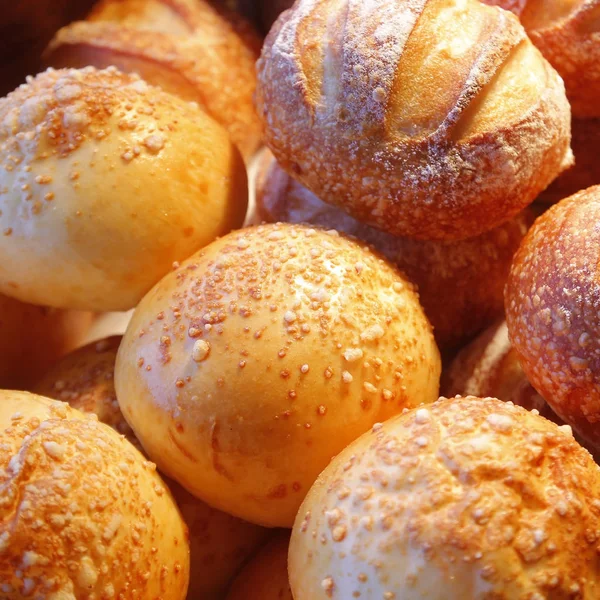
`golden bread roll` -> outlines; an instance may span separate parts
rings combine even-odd
[[[459,352],[447,369],[442,373],[441,392],[444,396],[453,397],[457,395],[485,397],[493,397],[512,402],[529,410],[537,410],[542,416],[559,424],[563,424],[539,393],[532,387],[520,365],[517,354],[510,344],[506,323],[501,321],[489,328]]]
[[[0,487],[2,491],[0,519],[0,586],[2,600],[20,600],[24,598],[72,599],[79,598],[121,598],[125,600],[185,600],[189,577],[189,550],[186,527],[168,490],[156,473],[155,465],[149,462],[124,438],[107,426],[72,409],[63,403],[24,393],[2,391],[0,395]]]
[[[426,241],[394,236],[361,223],[338,208],[323,202],[279,167],[270,152],[266,150],[258,171],[256,197],[257,217],[267,222],[311,223],[323,227],[336,229],[365,241],[399,267],[418,287],[420,301],[433,327],[437,344],[443,349],[455,348],[504,315],[503,291],[513,256],[534,217],[527,210],[500,226],[477,237],[455,242]]]
[[[165,482],[171,491],[189,531],[190,557],[190,579],[188,593],[189,599],[221,600],[231,580],[245,561],[267,537],[268,530],[248,523],[212,508],[193,496],[174,481],[166,479]],[[83,412],[95,414],[99,420],[127,437],[132,444],[139,448],[139,442],[123,417],[118,404],[114,387],[114,371],[117,352],[121,340],[121,336],[113,336],[88,345],[68,355],[50,370],[35,388],[37,393],[68,402],[70,406]]]
[[[600,317],[598,310],[600,291],[597,270],[600,259],[600,233],[597,226],[600,216],[600,186],[595,186],[579,193],[553,206],[540,217],[528,233],[515,257],[507,285],[505,298],[509,336],[528,379],[561,418],[568,423],[597,450],[600,449]]]
[[[159,461],[159,468],[210,505],[252,522],[269,526],[290,526],[307,490],[332,457],[375,422],[437,397],[441,362],[430,327],[411,284],[390,265],[357,243],[334,232],[287,224],[273,224],[230,233],[187,260],[155,286],[137,307],[119,350],[115,372],[117,396],[124,415],[150,457]]]
[[[287,559],[290,536],[287,532],[281,532],[263,548],[253,558],[238,575],[234,581],[225,600],[294,600],[290,590],[287,566]]]
[[[132,307],[178,260],[182,260],[217,237],[242,224],[247,206],[247,179],[242,158],[221,127],[196,107],[147,84],[136,76],[123,74],[112,68],[100,72],[91,67],[81,70],[45,71],[0,101],[0,206],[0,292],[23,301],[57,307],[91,310],[124,310]]]
[[[572,119],[572,147],[575,158],[575,164],[559,176],[535,201],[549,204],[555,203],[579,191],[600,183],[600,154],[597,150],[600,146],[600,119]]]
[[[482,0],[488,4],[500,6],[517,14],[532,41],[563,78],[574,115],[581,118],[600,117],[600,26],[598,22],[599,0]]]
[[[598,546],[600,526],[600,470],[588,452],[576,443],[568,426],[561,427],[525,409],[498,400],[471,398],[443,399],[428,407],[413,410],[377,426],[346,448],[328,466],[311,489],[296,519],[290,544],[288,568],[294,600],[348,599],[373,600],[551,600],[600,597],[600,578],[598,574]]]
[[[90,312],[54,309],[27,304],[0,294],[0,388],[29,388],[55,362],[82,342],[94,319],[94,315]]]
[[[265,128],[265,140],[284,169],[326,202],[341,206],[357,219],[393,234],[422,239],[456,240],[479,235],[516,215],[572,163],[570,141],[570,111],[561,78],[530,42],[514,14],[470,0],[385,0],[374,2],[300,0],[280,17],[268,36],[258,66],[257,106]]]
[[[260,144],[261,126],[253,104],[253,96],[256,85],[255,63],[258,57],[261,43],[256,33],[240,18],[228,18],[204,0],[103,0],[95,7],[87,21],[74,23],[59,31],[45,53],[45,62],[56,67],[83,67],[88,65],[103,68],[113,65],[124,71],[137,73],[146,81],[186,100],[197,102],[204,111],[225,127],[246,158],[250,157]]]

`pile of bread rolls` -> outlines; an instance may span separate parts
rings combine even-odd
[[[74,1],[32,8],[36,45],[25,64],[46,63],[46,71],[22,77],[22,84],[0,100],[0,600],[593,600],[600,597],[600,380],[600,166],[595,151],[600,113],[600,34],[595,1],[363,0],[230,1],[192,0],[98,0],[82,20],[66,23],[84,9]]]

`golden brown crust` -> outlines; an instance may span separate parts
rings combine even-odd
[[[27,304],[0,294],[0,388],[11,389],[29,389],[55,362],[82,342],[94,319],[94,315],[88,312],[53,309]]]
[[[528,381],[519,363],[517,354],[510,344],[506,323],[501,321],[489,328],[458,353],[448,368],[444,370],[441,385],[441,394],[448,397],[453,397],[457,395],[498,398],[504,401],[510,401],[529,410],[537,410],[542,416],[559,424],[564,424]]]
[[[553,204],[579,191],[600,183],[600,154],[597,150],[600,146],[600,119],[572,119],[572,147],[575,158],[575,164],[563,173],[535,200],[538,202]]]
[[[183,600],[186,596],[189,574],[189,551],[186,528],[168,490],[156,473],[155,467],[121,436],[95,419],[87,418],[62,403],[19,392],[2,392],[0,418],[0,488],[2,492],[0,507],[0,577],[3,600],[19,600],[25,597],[52,598],[162,598],[166,600]]]
[[[377,421],[398,413],[405,407],[433,401],[437,395],[440,362],[431,330],[411,285],[393,267],[357,243],[336,233],[288,224],[274,224],[250,228],[225,236],[188,260],[159,283],[137,307],[117,355],[116,388],[122,411],[149,455],[159,461],[162,470],[211,505],[252,522],[272,526],[290,526],[306,491],[333,455]]]
[[[597,266],[600,262],[600,238],[597,227],[600,216],[600,187],[596,186],[580,192],[552,207],[539,218],[529,232],[515,257],[506,288],[507,323],[512,344],[517,352],[527,377],[559,416],[568,423],[596,448],[600,448],[600,392],[598,375],[600,371],[600,325],[597,306],[600,301],[600,285]]]
[[[294,600],[290,589],[287,565],[287,558],[290,536],[288,532],[281,532],[263,548],[258,552],[239,574],[234,581],[225,600]]]
[[[35,386],[34,392],[43,396],[56,399],[67,403],[72,407],[83,412],[96,414],[99,420],[127,437],[129,441],[137,445],[137,440],[121,413],[114,388],[114,370],[117,352],[122,336],[112,336],[89,344],[67,355],[51,369],[44,376]]]
[[[363,240],[399,267],[418,288],[419,298],[433,327],[436,340],[442,350],[453,349],[463,344],[484,328],[504,315],[503,291],[513,256],[533,219],[528,210],[500,226],[477,237],[456,242],[424,241],[394,236],[361,223],[335,206],[323,202],[279,167],[267,149],[261,159],[257,176],[256,203],[257,217],[267,222],[311,223],[326,228],[332,228]]]
[[[600,0],[521,0],[517,2],[513,0],[483,0],[488,4],[498,5],[519,15],[524,26],[533,42],[563,78],[574,116],[581,118],[600,117]]]
[[[216,510],[194,497],[173,480],[165,479],[189,530],[190,556],[190,579],[188,591],[189,597],[205,600],[220,600],[233,577],[245,561],[267,536],[267,530]],[[99,420],[124,435],[136,448],[141,449],[139,442],[120,411],[114,387],[114,371],[117,352],[121,339],[119,335],[90,344],[70,354],[52,368],[38,384],[35,391],[40,394],[66,402],[72,407],[86,413],[95,414]]]
[[[394,234],[423,239],[460,239],[475,236],[508,220],[532,201],[573,159],[569,148],[570,112],[562,81],[527,38],[514,15],[470,0],[460,4],[454,0],[388,0],[377,2],[303,0],[284,14],[270,32],[258,64],[257,106],[265,127],[265,141],[283,167],[324,201],[341,206],[359,220]]]
[[[224,129],[194,106],[145,83],[138,76],[124,74],[113,68],[102,71],[90,67],[80,70],[47,70],[0,101],[0,292],[33,304],[92,310],[124,310],[132,307],[173,265],[219,236],[242,224],[247,204],[247,179],[243,160]]]
[[[521,408],[497,399],[466,398],[446,399],[394,418],[358,439],[332,461],[308,494],[294,525],[289,554],[289,574],[294,600],[373,598],[412,600],[447,600],[451,598],[475,600],[557,600],[597,598],[600,593],[597,550],[600,525],[600,470],[588,453],[575,442],[568,426],[561,427]]]
[[[138,73],[149,83],[157,86],[186,100],[196,101],[208,114],[225,127],[246,158],[250,157],[259,145],[261,127],[253,105],[253,96],[256,85],[255,64],[261,44],[258,37],[242,19],[225,19],[219,11],[203,0],[105,0],[97,5],[87,22],[74,23],[60,30],[46,51],[46,61],[54,67],[83,67],[89,65],[104,68],[113,65],[124,71]]]

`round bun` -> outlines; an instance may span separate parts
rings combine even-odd
[[[575,158],[575,164],[558,177],[535,201],[546,203],[555,203],[591,186],[600,184],[600,155],[597,150],[600,145],[600,119],[572,119],[572,138],[571,143]]]
[[[124,438],[107,426],[72,409],[63,403],[23,393],[0,391],[0,485],[2,489],[2,514],[0,520],[0,577],[3,600],[20,600],[25,597],[40,598],[131,598],[133,589],[139,599],[183,600],[186,596],[189,574],[189,552],[186,528],[169,492],[150,463]]]
[[[597,266],[600,262],[600,234],[596,225],[600,219],[600,186],[595,186],[579,193],[552,207],[539,218],[527,235],[515,257],[506,288],[506,306],[509,335],[527,378],[562,419],[571,425],[596,449],[600,449],[600,317],[597,307],[600,296],[600,285],[597,275]]]
[[[598,0],[484,0],[487,4],[498,5],[517,14],[532,41],[563,78],[574,115],[581,118],[600,117],[600,44],[598,38]]]
[[[24,303],[0,294],[0,388],[30,388],[52,364],[81,343],[92,324],[94,317],[90,312],[46,308]]]
[[[114,387],[114,371],[117,352],[122,336],[113,336],[89,344],[67,355],[50,369],[36,385],[34,391],[40,395],[66,402],[72,407],[85,413],[93,413],[101,421],[127,437],[132,443],[136,441],[133,432],[123,417],[119,407]]]
[[[260,550],[239,574],[234,581],[225,600],[294,600],[290,589],[287,566],[288,549],[290,536],[287,532],[277,534],[264,548]]]
[[[600,594],[597,561],[598,532],[600,527],[600,470],[587,451],[577,445],[568,426],[561,427],[524,409],[498,400],[471,398],[442,399],[429,407],[413,410],[379,425],[346,448],[327,467],[309,493],[297,517],[290,544],[288,569],[294,600],[325,600],[329,599],[478,600],[597,598]]]
[[[418,288],[420,301],[434,329],[434,335],[441,349],[451,349],[461,345],[483,329],[504,315],[503,291],[513,256],[533,219],[528,210],[500,226],[477,237],[455,242],[426,241],[394,236],[361,223],[338,208],[323,202],[279,167],[268,149],[262,159],[257,180],[256,204],[258,217],[267,222],[310,223],[344,232],[365,241],[399,267]]]
[[[177,262],[221,235],[242,224],[247,206],[247,183],[244,163],[225,131],[196,107],[147,84],[136,76],[123,74],[112,68],[100,72],[91,67],[81,70],[45,71],[0,101],[0,186],[5,190],[0,199],[0,292],[24,301],[57,307],[91,310],[124,310],[135,306],[144,294]]]
[[[422,239],[456,240],[476,236],[503,223],[526,207],[573,160],[570,148],[570,110],[560,77],[529,41],[516,16],[473,0],[387,0],[367,2],[300,0],[280,17],[268,36],[258,67],[257,106],[265,127],[265,140],[281,166],[321,199],[341,207],[361,221],[393,234]]]
[[[166,483],[170,490],[189,529],[190,557],[190,579],[188,593],[189,598],[208,600],[221,600],[231,580],[245,561],[267,537],[267,530],[216,510],[194,497],[174,481],[166,479]],[[70,406],[86,413],[95,414],[99,420],[124,435],[137,447],[141,446],[123,416],[118,404],[114,387],[114,371],[117,352],[121,339],[119,335],[87,345],[67,356],[50,370],[36,388],[37,393],[68,402]]]
[[[410,283],[392,267],[360,244],[336,233],[287,224],[272,224],[234,232],[205,248],[163,279],[140,303],[133,315],[117,356],[116,391],[123,413],[149,455],[163,471],[211,505],[252,522],[270,526],[290,526],[305,494],[329,459],[377,421],[437,397],[441,362],[431,329]]]
[[[213,6],[204,0],[103,0],[95,7],[87,21],[71,24],[59,31],[45,53],[45,62],[56,67],[84,67],[88,65],[103,68],[113,65],[124,71],[137,73],[146,81],[186,100],[197,102],[205,112],[225,127],[246,158],[250,157],[260,144],[261,126],[253,104],[253,96],[256,85],[255,63],[259,54],[261,41],[246,22],[231,15],[227,18]]]
[[[459,352],[450,365],[442,374],[441,392],[444,396],[451,397],[458,395],[499,398],[504,401],[510,401],[529,410],[537,410],[542,416],[559,424],[563,424],[539,393],[531,386],[520,365],[517,354],[510,344],[506,323],[502,321],[489,328]]]

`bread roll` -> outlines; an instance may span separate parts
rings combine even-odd
[[[261,126],[253,104],[253,95],[256,85],[255,63],[260,50],[261,40],[241,18],[226,18],[205,0],[101,0],[86,22],[73,23],[59,31],[45,53],[47,63],[56,67],[83,67],[89,65],[104,68],[113,65],[124,71],[137,73],[150,84],[155,85],[186,100],[197,102],[208,114],[225,127],[246,158],[251,156],[260,143]]]
[[[570,111],[561,79],[530,42],[514,15],[472,0],[385,0],[374,2],[300,0],[280,18],[267,38],[258,67],[257,106],[265,127],[265,140],[284,169],[326,202],[341,206],[357,219],[393,234],[422,239],[455,240],[476,236],[503,223],[526,207],[573,160],[570,148]]]
[[[600,155],[597,150],[600,145],[600,119],[572,119],[572,146],[575,158],[575,164],[563,173],[535,200],[539,202],[553,204],[579,191],[600,183]]]
[[[101,71],[91,69],[44,72],[0,101],[0,197],[0,292],[23,301],[56,307],[103,311],[130,309],[174,264],[221,235],[242,224],[247,206],[247,184],[244,163],[223,129],[194,106],[146,84],[136,76],[122,74],[113,68]]]
[[[458,353],[448,368],[443,371],[441,393],[449,398],[457,395],[487,397],[493,397],[512,402],[529,410],[537,410],[542,416],[559,424],[564,424],[554,413],[543,398],[530,384],[520,365],[517,354],[510,344],[507,327],[503,320],[489,328]]]
[[[376,426],[338,455],[319,477],[300,510],[292,533],[288,567],[294,600],[348,599],[373,600],[479,600],[596,598],[600,596],[597,549],[600,526],[600,470],[587,451],[581,448],[570,434],[569,426],[560,427],[520,407],[497,400],[472,398],[442,399],[429,407],[411,411]]]
[[[62,403],[24,393],[2,391],[0,395],[0,486],[2,490],[2,517],[0,521],[0,581],[3,600],[20,600],[24,598],[103,598],[185,600],[189,577],[189,551],[186,528],[168,490],[156,473],[154,464],[147,461],[129,442],[105,425],[78,412]]]
[[[506,288],[506,306],[509,335],[527,377],[558,415],[584,437],[596,450],[600,449],[600,317],[598,310],[600,291],[597,274],[597,266],[600,261],[600,233],[597,225],[600,218],[600,186],[595,186],[576,194],[552,207],[538,219],[527,235],[515,257]]]
[[[238,575],[232,585],[225,600],[294,600],[290,591],[287,564],[288,549],[290,536],[288,532],[280,533],[262,549],[255,556]]]
[[[92,324],[94,316],[91,312],[52,309],[24,303],[0,294],[0,387],[28,389],[57,360],[80,344]]]
[[[165,480],[189,529],[190,557],[191,566],[188,594],[189,599],[221,600],[232,579],[244,562],[266,539],[269,530],[248,523],[212,508],[196,498],[172,480]],[[140,448],[139,442],[123,417],[118,404],[114,387],[114,370],[117,352],[121,339],[119,335],[87,345],[67,356],[50,370],[37,386],[36,392],[68,402],[73,408],[97,415],[98,419],[126,436],[131,443]]]
[[[275,224],[251,228],[229,234],[181,264],[180,268],[164,278],[138,305],[119,350],[116,369],[116,389],[122,412],[150,456],[159,461],[159,468],[209,504],[244,519],[267,526],[290,526],[306,492],[329,459],[375,422],[437,397],[440,367],[439,355],[428,323],[410,283],[393,268],[359,244],[336,233],[287,224]]]
[[[484,0],[487,4],[498,5],[517,14],[533,42],[563,78],[574,115],[581,118],[600,117],[600,43],[598,23],[598,12],[600,4],[597,0]]]
[[[456,242],[424,241],[394,236],[361,223],[338,208],[321,201],[306,188],[289,176],[278,166],[268,149],[262,159],[257,179],[256,202],[258,218],[268,222],[310,223],[344,232],[364,240],[398,266],[418,287],[419,298],[432,325],[437,343],[444,350],[455,348],[463,344],[484,328],[504,315],[503,291],[512,259],[533,218],[528,210],[500,226],[477,237]]]

